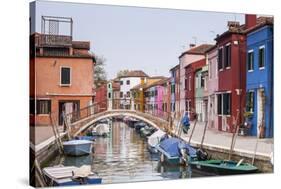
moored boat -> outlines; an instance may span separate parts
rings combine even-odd
[[[197,158],[196,149],[195,149],[185,142],[179,138],[171,137],[172,138],[168,138],[159,143],[155,148],[159,151],[160,155],[160,161],[161,163],[178,164],[184,164],[188,161],[190,161],[187,159],[193,158]]]
[[[84,140],[95,141],[96,137],[92,136],[77,136],[76,135],[75,140]]]
[[[145,127],[147,124],[143,122],[138,122],[134,124],[134,127],[137,133],[138,132],[139,133],[141,128]]]
[[[189,164],[191,167],[205,171],[212,172],[219,175],[224,175],[241,174],[254,173],[258,171],[258,168],[248,163],[242,163],[243,159],[242,159],[238,162],[230,160],[215,160],[195,161],[190,161]]]
[[[97,125],[93,128],[92,132],[93,136],[104,136],[104,137],[108,136],[110,132],[109,125],[104,123],[102,123]]]
[[[165,132],[159,129],[160,130],[158,130],[150,136],[148,138],[148,150],[152,153],[153,153],[157,154],[158,152],[158,151],[155,147],[160,143],[163,138],[164,140],[164,138],[166,134]]]
[[[92,149],[92,143],[94,142],[87,140],[72,140],[64,142],[63,141],[63,146],[64,152],[66,155],[79,156],[83,155],[90,154]]]
[[[146,126],[140,129],[140,136],[146,138],[152,135],[157,129],[153,127],[149,126]]]
[[[88,165],[84,165],[80,167],[70,166],[59,166],[42,168],[44,169],[42,171],[46,179],[49,186],[69,186],[87,184],[101,184],[102,180],[97,174],[91,171],[91,167]]]

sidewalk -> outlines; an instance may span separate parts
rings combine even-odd
[[[205,137],[203,145],[209,146],[226,149],[229,150],[231,145],[232,137],[232,135],[234,134],[225,132],[219,131],[213,129],[207,128]],[[253,154],[255,149],[257,138],[252,136],[238,136],[234,147],[234,151],[251,154]],[[270,157],[271,153],[272,151],[273,153],[273,138],[269,138],[271,139],[258,139],[257,154]],[[196,145],[201,144],[201,142],[204,130],[205,123],[203,122],[197,122],[197,124],[192,137],[191,142],[191,143],[198,144]],[[191,122],[191,125],[189,131],[187,135],[183,133],[181,135],[182,138],[188,141],[194,125],[194,122]]]
[[[32,144],[37,145],[49,139],[54,136],[54,134],[51,126],[38,126],[36,127],[30,127],[30,139],[31,143],[34,143]],[[59,127],[59,131],[62,132],[62,127],[63,126]]]

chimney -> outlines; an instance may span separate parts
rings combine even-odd
[[[240,25],[240,23],[236,21],[228,21],[228,24],[229,30],[238,29]]]
[[[195,44],[190,44],[189,47],[192,48],[196,46]]]
[[[254,14],[246,14],[245,17],[245,25],[246,29],[250,28],[256,25],[257,23],[257,16]]]

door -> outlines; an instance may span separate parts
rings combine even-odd
[[[63,123],[63,112],[67,113],[66,114],[74,112],[76,112],[79,110],[79,106],[80,102],[76,100],[74,101],[59,101],[59,125],[62,125]],[[79,115],[77,113],[76,113],[72,115],[71,114],[71,119],[76,118],[74,119],[79,118]]]
[[[256,127],[257,132],[257,136],[260,136],[261,128],[261,127],[265,126],[263,125],[264,121],[264,89],[258,89],[257,92],[257,123]]]

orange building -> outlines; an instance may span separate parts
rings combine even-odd
[[[55,115],[57,121],[61,126],[63,122],[62,112],[68,113],[92,104],[93,94],[93,72],[95,61],[94,56],[89,53],[90,47],[90,42],[86,41],[72,41],[72,20],[70,17],[71,25],[71,35],[63,35],[50,33],[35,33],[31,35],[30,48],[30,119],[31,125],[39,126],[42,125],[50,125],[49,114]]]

